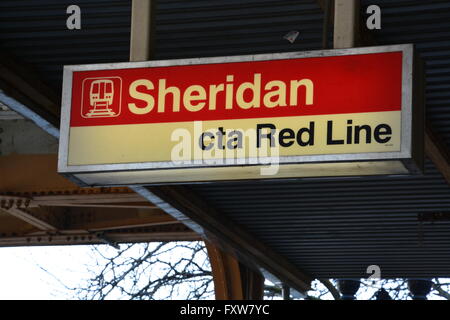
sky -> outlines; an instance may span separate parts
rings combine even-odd
[[[92,271],[98,269],[97,262],[104,260],[94,253],[92,245],[74,246],[56,246],[22,247],[0,248],[0,300],[75,300],[79,299],[75,291],[69,288],[78,288],[87,282],[92,275]],[[175,251],[163,253],[158,257],[163,261],[177,261],[183,257],[190,257],[191,251],[176,246]],[[123,258],[142,256],[143,246],[136,245],[120,256]],[[116,256],[116,249],[106,245],[99,245],[103,256]],[[154,265],[150,275],[157,276],[164,273],[161,266]],[[127,299],[115,291],[110,294],[107,299]],[[204,256],[199,253],[197,263],[201,264],[204,260]],[[175,294],[174,299],[184,299],[185,295],[183,291],[178,298]],[[168,291],[159,293],[166,297]],[[152,243],[155,247],[159,243]]]
[[[89,275],[85,266],[92,262],[90,246],[58,246],[56,247],[24,247],[0,248],[0,300],[13,300],[18,299],[35,300],[76,299],[74,293],[67,289],[58,280],[62,280],[68,287],[75,287]],[[48,272],[42,270],[46,268]]]

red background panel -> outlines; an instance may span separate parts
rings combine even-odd
[[[330,57],[322,57],[268,61],[229,63],[163,67],[86,71],[74,72],[72,92],[71,126],[84,126],[113,125],[210,120],[254,118],[333,114],[391,111],[401,110],[402,74],[402,52],[391,52]],[[260,73],[262,78],[261,89],[261,101],[264,94],[264,87],[267,82],[274,80],[283,80],[288,86],[291,80],[311,79],[314,84],[314,104],[305,106],[304,89],[299,89],[297,106],[267,108],[261,103],[261,108],[241,109],[234,100],[233,109],[225,109],[225,92],[218,93],[216,110],[209,110],[207,104],[201,111],[191,112],[185,109],[182,103],[182,95],[185,89],[191,85],[202,85],[207,91],[210,85],[225,83],[227,75],[234,75],[234,92],[242,82],[253,82],[254,73]],[[82,93],[83,79],[100,77],[121,77],[121,112],[119,116],[108,118],[82,118],[81,113],[82,105],[88,103],[89,96]],[[137,115],[128,110],[128,103],[135,103],[141,108],[143,102],[130,97],[128,89],[131,83],[138,79],[147,79],[153,82],[155,90],[148,90],[139,86],[138,91],[150,93],[155,99],[155,106],[151,112],[143,115]],[[181,92],[181,104],[179,112],[172,112],[171,93],[166,100],[166,110],[162,113],[157,113],[158,79],[166,79],[166,86],[177,86]],[[289,94],[287,98],[289,105]]]

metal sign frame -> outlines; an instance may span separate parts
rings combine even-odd
[[[113,164],[79,165],[68,165],[68,156],[71,102],[72,98],[72,78],[74,72],[82,71],[141,68],[228,63],[277,60],[322,57],[344,56],[377,53],[402,52],[402,87],[401,110],[401,151],[340,154],[293,156],[279,156],[279,165],[288,164],[369,161],[388,160],[411,160],[413,151],[412,142],[412,133],[413,77],[414,48],[412,44],[395,45],[342,49],[266,54],[200,58],[148,61],[144,62],[131,62],[64,66],[61,123],[61,129],[58,160],[58,173],[69,175],[80,173],[117,172],[148,170],[181,169],[234,166],[232,165],[216,164],[200,165],[193,163],[180,166],[170,161],[162,162],[148,162]],[[268,157],[266,158],[252,159],[246,158],[247,161],[251,160],[266,163],[272,159]],[[237,162],[244,159],[233,159]]]

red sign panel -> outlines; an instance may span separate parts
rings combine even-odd
[[[139,68],[87,71],[74,71],[73,78],[70,127],[195,121],[193,120],[217,120],[355,113],[390,111],[397,111],[401,109],[402,77],[402,51],[341,56],[321,57],[263,61]]]

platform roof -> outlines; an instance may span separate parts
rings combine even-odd
[[[338,179],[296,179],[275,181],[231,182],[196,184],[187,186],[205,202],[231,221],[239,225],[301,270],[315,278],[357,278],[367,276],[366,268],[373,263],[381,267],[383,277],[450,277],[450,189],[441,165],[438,170],[432,161],[426,160],[425,174],[413,176],[342,178]],[[154,51],[156,59],[164,59],[313,50],[322,48],[323,11],[316,0],[294,1],[248,0],[206,1],[158,0],[157,5]],[[131,2],[114,0],[95,1],[25,0],[2,0],[0,4],[0,51],[6,52],[34,68],[43,80],[57,93],[61,90],[63,65],[127,61],[129,56]],[[382,13],[382,29],[370,33],[377,45],[414,43],[426,66],[426,113],[429,126],[443,142],[444,149],[450,140],[450,1],[378,0]],[[82,30],[68,31],[65,25],[65,8],[75,2],[82,8]],[[300,31],[298,39],[293,45],[283,39],[283,35],[292,30]],[[364,0],[361,10],[364,16],[365,7],[373,2]]]

